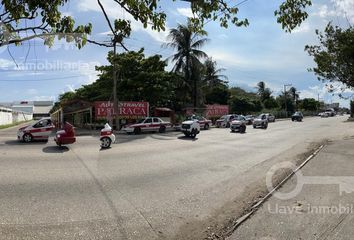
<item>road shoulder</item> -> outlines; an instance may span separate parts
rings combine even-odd
[[[354,220],[354,206],[353,208],[354,193],[350,193],[340,192],[339,184],[324,184],[327,180],[323,177],[323,182],[319,184],[305,184],[302,188],[301,192],[294,197],[283,200],[273,196],[259,208],[257,212],[241,225],[236,230],[228,239],[230,240],[245,239],[351,239],[354,234],[353,224]],[[354,151],[353,147],[354,142],[354,138],[348,138],[345,140],[336,141],[328,145],[315,157],[306,165],[301,170],[304,179],[307,176],[336,177],[338,182],[347,183],[346,190],[354,189],[354,182],[343,181],[343,177],[353,176],[354,162]],[[278,190],[283,193],[291,192],[295,187],[298,181],[296,176],[294,176]]]

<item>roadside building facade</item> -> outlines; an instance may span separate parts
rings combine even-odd
[[[30,114],[33,116],[33,119],[39,119],[41,118],[50,116],[50,113],[49,113],[53,106],[53,101],[13,101],[15,102],[4,103],[0,103],[0,105],[2,105],[16,112],[22,112]]]

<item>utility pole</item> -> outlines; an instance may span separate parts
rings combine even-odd
[[[285,105],[286,119],[288,117],[287,102],[287,98],[286,87],[288,86],[292,86],[292,84],[284,84],[284,93]]]
[[[118,131],[120,130],[119,113],[118,101],[117,94],[117,74],[116,59],[115,61],[116,55],[116,48],[117,40],[115,34],[113,37],[113,54],[114,52],[113,61],[113,106],[115,115],[114,115],[116,126],[116,130]]]

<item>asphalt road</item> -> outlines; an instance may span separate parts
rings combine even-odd
[[[274,163],[285,160],[296,161],[306,152],[325,139],[340,139],[354,135],[353,123],[346,123],[346,116],[329,118],[308,118],[303,122],[280,121],[270,124],[267,130],[248,128],[246,134],[232,133],[227,129],[214,129],[203,131],[193,140],[183,137],[182,133],[172,132],[161,134],[119,135],[117,144],[112,145],[111,149],[100,151],[98,137],[82,136],[78,138],[76,143],[65,148],[58,148],[51,138],[48,143],[38,142],[27,144],[16,141],[16,128],[0,131],[0,239],[190,239],[201,239],[215,225],[223,223],[229,218],[240,213],[257,192],[257,186],[265,187],[264,177],[266,172]]]

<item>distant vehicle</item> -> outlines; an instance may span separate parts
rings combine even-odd
[[[267,117],[268,122],[275,122],[275,116],[269,113],[265,113],[265,114]]]
[[[65,122],[64,127],[62,130],[57,131],[54,140],[59,147],[60,147],[63,145],[65,145],[75,143],[76,140],[74,127],[69,123],[67,122]]]
[[[317,115],[320,116],[322,118],[326,118],[330,116],[330,113],[326,112],[322,112]]]
[[[200,123],[199,123],[197,118],[190,118],[183,122],[182,123],[181,130],[187,138],[188,137],[195,138],[198,133],[199,135],[200,131]]]
[[[241,133],[245,133],[246,131],[246,127],[247,121],[245,117],[241,115],[238,115],[231,123],[230,128],[232,132],[233,132],[237,131]]]
[[[238,116],[234,114],[228,114],[230,115],[225,115],[220,118],[221,119],[216,120],[216,127],[221,128],[225,128],[223,127],[229,128],[231,123],[235,118],[236,117]]]
[[[336,111],[332,108],[328,109],[325,111],[328,115],[332,117],[336,115]]]
[[[303,119],[303,114],[300,112],[295,112],[292,116],[292,121],[300,121],[300,123]]]
[[[39,120],[30,125],[28,125],[19,129],[17,133],[17,137],[18,139],[27,143],[32,141],[35,140],[48,140],[49,136],[54,128],[55,128],[50,117],[46,117]]]
[[[166,122],[161,119],[157,117],[147,117],[143,119],[142,119],[137,123],[128,125],[123,127],[122,130],[129,134],[133,133],[135,134],[139,134],[142,132],[157,132],[164,133],[167,129],[172,128],[172,124],[170,122]]]
[[[194,115],[187,117],[186,121],[187,120],[194,120],[196,119],[200,125],[200,128],[206,130],[208,130],[212,124],[212,121],[205,118],[206,117],[195,115]]]
[[[255,128],[259,127],[265,129],[267,129],[268,125],[268,120],[266,114],[261,114],[253,120],[253,128]]]
[[[246,115],[245,117],[247,121],[248,126],[249,125],[252,125],[254,118],[254,116],[252,115]]]

